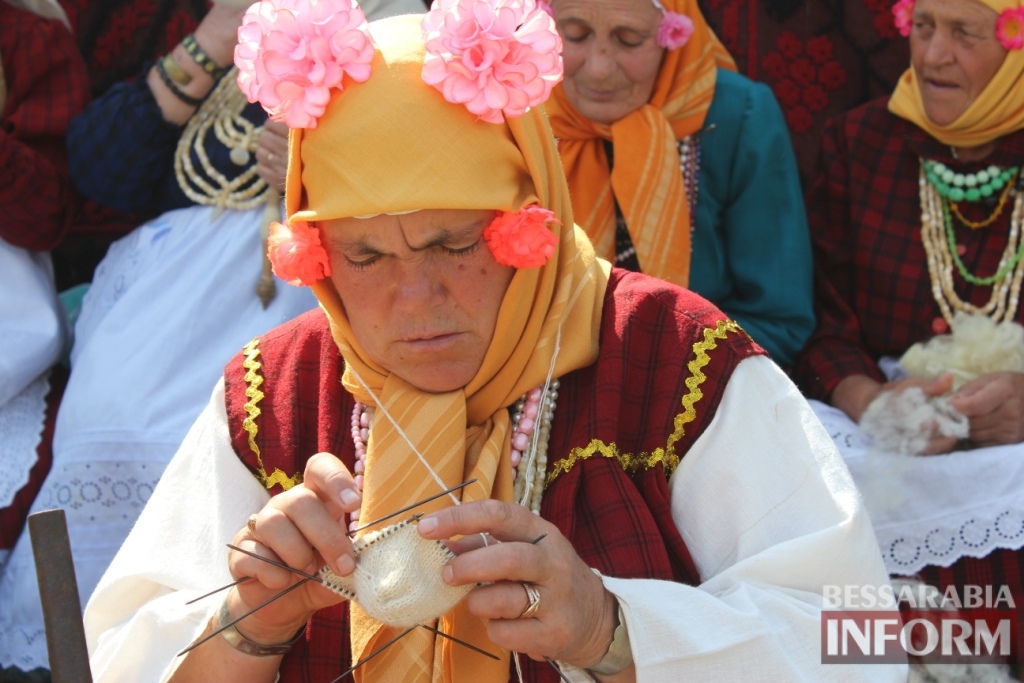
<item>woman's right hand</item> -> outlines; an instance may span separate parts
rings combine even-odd
[[[245,526],[233,539],[234,545],[314,575],[325,563],[338,575],[349,575],[355,568],[352,544],[347,535],[346,514],[358,509],[361,499],[352,475],[341,461],[329,453],[318,453],[307,462],[302,483],[272,498],[255,516],[254,532]],[[238,627],[250,640],[268,644],[289,641],[317,610],[340,602],[343,597],[311,580],[239,622]],[[227,599],[228,611],[233,619],[303,579],[294,573],[233,550],[227,559],[233,578],[253,577],[233,588]]]

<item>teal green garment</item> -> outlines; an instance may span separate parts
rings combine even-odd
[[[815,327],[812,299],[812,259],[806,215],[796,161],[781,110],[769,88],[730,71],[719,70],[713,100],[700,135],[701,153],[689,288],[710,300],[736,321],[783,367],[790,366]]]

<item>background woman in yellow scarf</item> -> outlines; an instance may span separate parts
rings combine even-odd
[[[594,242],[597,253],[623,267],[662,278],[703,295],[738,322],[783,366],[790,365],[813,328],[810,246],[797,167],[782,113],[770,90],[735,73],[734,62],[704,20],[695,0],[669,0],[662,5],[654,0],[556,0],[551,4],[564,45],[566,76],[547,105],[567,175],[576,218]]]
[[[825,132],[819,171],[807,199],[816,265],[819,326],[797,366],[798,380],[810,397],[832,404],[815,404],[871,501],[873,474],[885,480],[882,497],[890,501],[894,491],[913,504],[886,505],[878,499],[872,513],[891,573],[922,573],[927,580],[941,583],[1008,584],[1019,606],[1024,604],[1021,567],[1024,536],[1007,532],[1007,510],[1024,510],[1024,373],[990,372],[950,393],[952,376],[906,379],[894,362],[912,345],[948,331],[957,313],[984,315],[995,321],[1024,321],[1019,302],[1024,267],[1020,240],[1024,211],[1020,169],[1024,160],[1024,8],[1017,0],[905,0],[894,7],[897,25],[910,39],[911,63],[891,97],[875,100],[831,122]],[[883,458],[866,458],[858,424],[869,403],[915,385],[931,396],[949,394],[951,406],[969,419],[969,434],[948,457],[903,459],[899,470],[874,471],[888,462]],[[956,437],[940,433],[929,420],[921,431],[923,452],[948,453],[958,445]]]
[[[562,71],[553,21],[530,1],[452,0],[422,16],[401,17],[364,28],[346,3],[318,2],[316,22],[267,0],[249,11],[236,58],[263,102],[291,125],[286,226],[276,227],[270,251],[282,278],[312,285],[323,308],[251,342],[227,367],[210,403],[88,607],[87,621],[96,680],[334,681],[356,663],[355,681],[497,683],[517,677],[512,652],[518,652],[524,681],[558,681],[548,657],[577,680],[739,680],[754,670],[780,680],[897,680],[900,670],[844,665],[825,673],[818,653],[825,582],[862,585],[884,581],[867,520],[833,451],[792,384],[740,328],[698,295],[654,278],[609,268],[575,224],[553,137],[540,104]],[[264,91],[264,68],[282,81],[307,45],[311,51],[340,49],[347,70],[325,100],[314,90],[331,77],[334,61],[309,70],[317,84]],[[468,480],[466,487],[415,509],[426,517],[380,536],[360,526]],[[312,571],[326,565],[352,590],[342,595],[232,549],[227,544]],[[219,595],[185,606],[217,584],[252,576]],[[332,28],[329,45],[312,29],[293,42],[295,26]],[[437,540],[459,537],[457,558],[447,558]],[[459,80],[477,66],[483,89]],[[261,604],[290,584],[296,589],[259,610]],[[374,564],[377,551],[395,553],[383,568]],[[206,635],[213,637],[181,657],[176,653]],[[494,655],[493,659],[454,642],[452,636]]]

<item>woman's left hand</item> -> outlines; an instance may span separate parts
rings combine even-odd
[[[536,660],[546,657],[584,668],[595,665],[603,658],[612,640],[617,616],[617,601],[554,525],[518,505],[487,500],[450,507],[425,517],[419,523],[419,533],[428,539],[446,539],[461,535],[466,537],[448,544],[458,556],[444,570],[444,580],[452,585],[489,584],[475,588],[467,598],[470,612],[487,621],[488,635],[495,644],[527,655]],[[520,618],[530,602],[524,583],[530,584],[540,595],[539,608],[532,618]],[[485,546],[480,534],[488,534],[497,541]],[[538,543],[532,541],[546,534]]]
[[[285,124],[273,121],[268,118],[260,135],[256,151],[257,171],[261,178],[274,188],[283,191],[285,183],[288,157],[288,128]]]
[[[965,384],[951,395],[950,405],[968,418],[970,427],[969,440],[976,446],[989,446],[1019,443],[1024,441],[1024,374],[1013,372],[999,372],[985,375]]]

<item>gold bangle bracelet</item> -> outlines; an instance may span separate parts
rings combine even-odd
[[[183,86],[187,85],[191,82],[193,77],[179,65],[177,61],[173,59],[172,54],[167,54],[162,59],[164,69],[170,78],[176,83]]]

